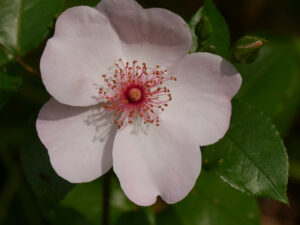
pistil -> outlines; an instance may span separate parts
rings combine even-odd
[[[167,74],[168,71],[160,69],[160,66],[157,66],[153,69],[148,69],[146,63],[139,65],[137,61],[133,61],[131,66],[128,62],[124,63],[120,58],[119,63],[115,64],[115,69],[113,75],[109,77],[106,73],[102,76],[107,86],[99,89],[99,96],[106,100],[104,107],[107,111],[114,111],[115,121],[119,128],[132,123],[136,117],[140,117],[144,122],[144,124],[150,123],[154,123],[159,127],[159,113],[165,110],[172,98],[170,91],[167,87],[162,86],[164,82],[172,80],[176,82],[176,78]]]
[[[135,88],[131,88],[128,93],[128,98],[130,101],[130,102],[134,103],[139,102],[142,98],[142,93],[141,89],[134,87]]]

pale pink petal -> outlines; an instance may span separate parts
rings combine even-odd
[[[46,47],[41,60],[41,72],[43,81],[49,93],[59,101],[65,104],[76,106],[87,106],[97,104],[100,100],[97,93],[100,85],[104,83],[101,75],[107,73],[108,69],[116,63],[118,58],[122,57],[120,42],[117,35],[111,26],[107,18],[97,10],[93,8],[84,6],[69,8],[57,19],[54,37],[48,40]]]
[[[128,60],[137,60],[146,62],[148,66],[159,65],[167,67],[176,63],[186,55],[190,49],[191,45],[191,32],[185,21],[179,16],[167,10],[158,8],[144,9],[134,0],[102,0],[97,7],[100,11],[105,13],[116,30],[122,43],[123,50]]]
[[[186,131],[175,124],[170,120],[163,120],[160,127],[151,126],[145,135],[144,131],[136,132],[132,132],[132,127],[128,126],[117,132],[113,148],[113,168],[119,179],[123,190],[130,200],[139,205],[147,206],[155,203],[157,196],[161,196],[167,203],[174,203],[179,201],[187,195],[193,187],[200,172],[201,164],[201,154],[197,143],[193,142]]]
[[[166,118],[171,119],[179,126],[183,127],[187,130],[189,135],[200,145],[208,145],[214,143],[224,136],[229,127],[231,114],[231,100],[240,88],[242,79],[240,75],[234,67],[227,61],[216,55],[208,53],[195,53],[187,56],[180,64],[170,70],[170,73],[174,75],[178,80],[169,84],[173,99],[165,111],[161,116],[161,121]]]
[[[116,130],[112,123],[111,117],[105,113],[100,104],[92,107],[74,107],[61,104],[52,98],[42,108],[38,116],[36,124],[38,135],[40,139],[47,149],[49,154],[51,163],[58,175],[73,183],[86,182],[93,180],[105,173],[112,167],[112,146],[116,132]]]

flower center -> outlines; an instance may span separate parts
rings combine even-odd
[[[141,89],[134,87],[135,88],[131,88],[128,93],[128,97],[129,101],[132,101],[130,102],[135,103],[141,100],[142,98],[142,93]]]
[[[112,73],[102,75],[102,76],[107,86],[99,88],[99,96],[107,101],[105,102],[103,107],[108,111],[114,112],[114,121],[118,126],[120,128],[136,121],[140,121],[139,118],[143,121],[144,124],[150,123],[150,124],[154,123],[159,127],[159,115],[168,105],[167,103],[172,100],[172,97],[170,91],[167,87],[162,86],[164,82],[172,80],[176,81],[175,77],[168,75],[167,70],[162,70],[159,65],[154,68],[147,68],[146,62],[139,65],[136,60],[131,63],[133,64],[126,63],[121,59],[119,59],[119,63],[116,63]]]

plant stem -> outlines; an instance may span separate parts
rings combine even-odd
[[[27,71],[32,74],[37,76],[40,77],[40,76],[39,72],[38,72],[30,66],[23,61],[20,57],[16,57],[16,61]]]
[[[103,212],[102,219],[102,225],[109,225],[110,203],[111,185],[111,172],[109,172],[104,176],[103,193],[103,203],[102,208]]]
[[[4,53],[13,57],[14,57],[17,62],[26,70],[30,73],[39,77],[40,77],[40,73],[34,69],[22,60],[22,58],[16,55],[15,55],[8,50],[2,45],[0,43],[0,48]]]

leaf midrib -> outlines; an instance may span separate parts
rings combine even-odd
[[[263,175],[272,186],[275,191],[275,192],[281,201],[285,201],[285,197],[282,197],[282,195],[280,191],[272,180],[269,176],[269,175],[265,173],[263,169],[254,161],[246,151],[244,151],[243,147],[236,142],[229,134],[226,134],[225,137],[227,137],[232,143],[238,147],[241,151],[252,163]]]

